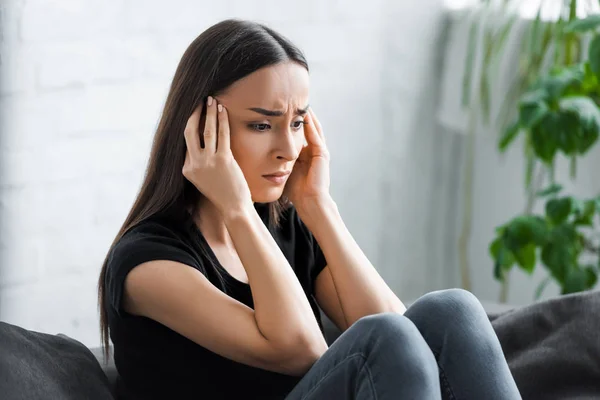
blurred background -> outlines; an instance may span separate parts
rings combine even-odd
[[[410,301],[429,291],[452,287],[467,287],[484,302],[522,305],[534,302],[539,284],[546,285],[539,299],[595,286],[598,263],[592,256],[585,268],[574,262],[572,271],[582,271],[581,285],[574,287],[575,273],[553,271],[547,250],[524,241],[517,243],[497,229],[520,215],[542,214],[538,220],[560,222],[544,198],[534,202],[532,195],[549,186],[548,196],[557,196],[558,183],[569,196],[569,212],[580,216],[589,203],[600,213],[600,202],[584,203],[600,193],[600,146],[589,145],[576,156],[543,150],[552,142],[539,132],[541,102],[573,111],[551,99],[539,99],[532,118],[530,103],[520,97],[550,68],[585,63],[589,54],[595,54],[593,15],[599,11],[597,1],[480,1],[306,0],[298,2],[264,0],[172,1],[139,0],[1,0],[0,15],[0,320],[34,330],[67,334],[90,346],[100,345],[96,286],[101,264],[140,187],[153,136],[173,73],[184,50],[204,29],[225,18],[244,18],[264,22],[293,40],[305,51],[311,70],[311,104],[323,125],[331,154],[332,194],[350,231],[386,281],[402,300]],[[581,110],[581,134],[599,129],[597,63],[580,64],[583,75],[572,78],[588,91],[582,94],[566,83],[559,95],[574,94],[592,99]],[[596,235],[584,242],[594,255]],[[583,18],[583,28],[567,24]],[[521,125],[507,128],[516,115]]]

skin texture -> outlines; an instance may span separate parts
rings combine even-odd
[[[303,67],[292,61],[263,68],[234,83],[224,92],[215,97],[215,101],[224,107],[230,134],[229,142],[232,155],[240,168],[250,191],[252,201],[263,203],[276,201],[285,193],[299,211],[307,201],[329,196],[329,156],[323,136],[316,127],[321,127],[313,111],[309,106],[309,74]],[[236,261],[230,238],[224,224],[220,204],[226,200],[214,200],[205,190],[201,190],[210,199],[200,205],[200,211],[195,219],[211,245],[218,248],[231,264],[231,273],[245,282],[244,270]],[[271,174],[280,171],[291,171],[289,178],[284,183],[274,183],[264,178],[264,174]],[[281,115],[267,116],[255,109],[277,111]],[[206,121],[202,120],[199,125],[206,130]],[[229,210],[237,205],[227,205]]]
[[[306,109],[309,97],[309,73],[302,67],[294,63],[285,63],[261,69],[230,86],[225,93],[216,97],[217,101],[227,109],[231,134],[231,150],[247,181],[254,202],[274,202],[283,194],[284,185],[271,183],[261,176],[279,171],[291,171],[305,143],[304,130],[304,117],[295,112],[299,109]],[[249,109],[256,107],[268,110],[284,112],[282,116],[266,116]]]

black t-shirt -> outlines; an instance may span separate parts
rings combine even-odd
[[[250,286],[232,277],[219,263],[202,234],[186,211],[180,209],[161,213],[135,226],[126,232],[110,251],[105,284],[110,336],[114,346],[114,360],[119,373],[118,390],[120,399],[282,399],[298,382],[300,378],[273,372],[235,362],[210,351],[163,325],[151,319],[132,315],[123,310],[121,302],[125,277],[136,266],[151,260],[173,260],[199,270],[217,287],[225,293],[253,309],[253,302]],[[270,231],[290,264],[305,292],[319,324],[323,330],[318,306],[314,298],[313,283],[326,264],[324,256],[313,236],[299,218],[295,209],[291,207],[283,212],[279,227]],[[268,227],[268,208],[264,205],[256,205],[257,212]]]

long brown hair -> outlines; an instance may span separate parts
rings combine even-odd
[[[296,62],[309,70],[303,53],[287,39],[271,29],[256,22],[234,19],[228,19],[211,26],[196,38],[185,51],[177,67],[153,140],[151,152],[141,188],[129,213],[114,240],[103,263],[98,283],[98,296],[102,345],[107,360],[109,356],[109,333],[105,286],[108,257],[113,247],[129,229],[147,219],[171,207],[184,207],[195,213],[203,195],[181,174],[186,152],[186,146],[183,133],[187,121],[194,109],[210,95],[216,96],[236,81],[266,66],[289,61]],[[284,198],[269,204],[270,221],[277,225],[281,211],[286,204]]]

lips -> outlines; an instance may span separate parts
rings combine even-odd
[[[275,176],[279,177],[282,176],[286,176],[290,174],[290,172],[288,171],[281,171],[271,174],[263,175],[266,176]]]
[[[280,184],[285,183],[290,173],[289,171],[280,171],[272,174],[264,175],[263,176],[264,178],[271,182],[276,184]]]

